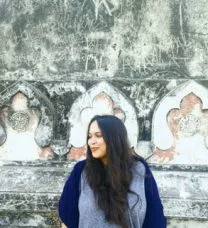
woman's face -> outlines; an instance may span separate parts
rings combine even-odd
[[[95,122],[92,122],[89,129],[88,138],[88,144],[92,153],[92,156],[97,159],[101,159],[104,164],[107,164],[107,148],[106,144],[102,135],[102,133],[97,123],[97,121],[93,121]]]

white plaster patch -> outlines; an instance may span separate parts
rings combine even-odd
[[[184,138],[181,139],[176,141],[176,155],[174,158],[174,163],[181,164],[187,163],[188,162],[190,164],[208,164],[208,158],[207,160],[208,150],[204,143],[204,136],[198,134],[196,135]]]
[[[184,188],[180,188],[179,190],[180,194],[180,197],[184,199],[188,198],[190,196],[189,192],[185,191],[185,189]]]

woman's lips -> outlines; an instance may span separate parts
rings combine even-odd
[[[99,148],[97,147],[91,147],[91,151],[94,152]]]

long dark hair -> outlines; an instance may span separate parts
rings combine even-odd
[[[126,218],[126,213],[128,206],[127,198],[127,194],[130,190],[129,189],[130,184],[132,180],[132,167],[134,163],[134,157],[130,148],[128,138],[127,131],[123,122],[118,118],[114,116],[110,115],[105,115],[101,116],[96,116],[92,118],[88,126],[88,134],[91,123],[96,121],[100,129],[107,148],[107,165],[104,165],[100,159],[93,158],[93,157],[89,146],[87,142],[87,157],[86,174],[88,182],[92,189],[96,198],[99,208],[104,211],[105,218],[108,222],[117,224],[123,228],[128,228]]]

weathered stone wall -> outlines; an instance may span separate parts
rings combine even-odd
[[[208,226],[208,83],[208,50],[207,46],[208,26],[208,2],[204,0],[195,1],[191,0],[69,0],[17,0],[13,1],[1,0],[0,6],[0,154],[0,227],[58,227],[60,222],[57,215],[57,203],[65,180],[74,165],[74,161],[85,158],[85,133],[88,120],[95,114],[113,114],[122,119],[127,127],[131,144],[137,152],[146,158],[150,164],[156,178],[170,228],[199,228]]]

